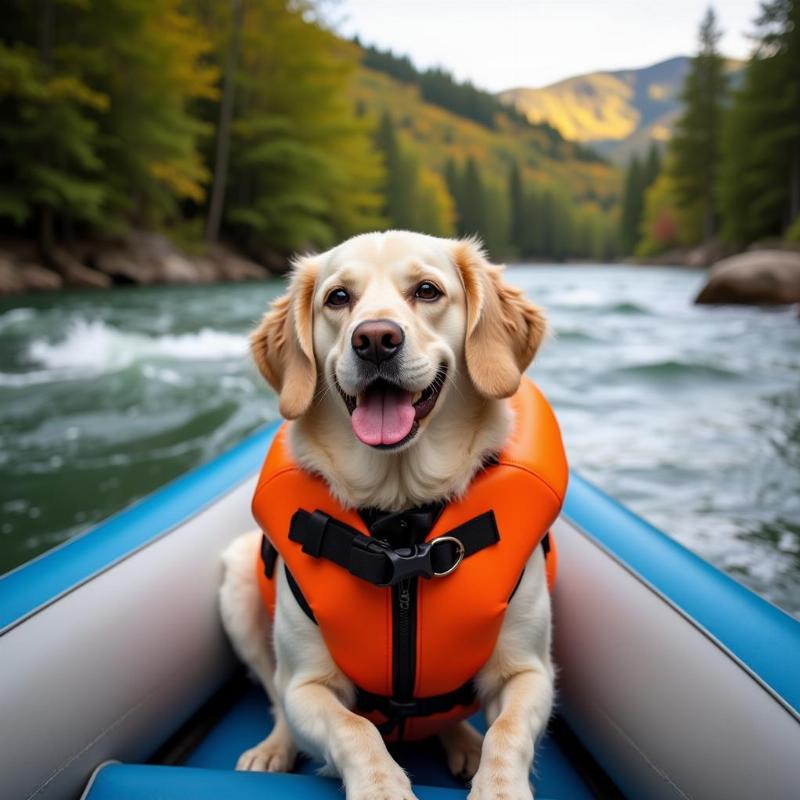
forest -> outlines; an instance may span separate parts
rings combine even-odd
[[[418,71],[408,59],[338,37],[313,0],[9,0],[10,12],[0,16],[0,237],[34,242],[45,263],[60,265],[54,254],[84,241],[124,239],[132,231],[158,231],[186,250],[199,253],[220,243],[280,271],[295,251],[324,248],[354,233],[388,227],[411,228],[438,235],[480,234],[495,258],[611,260],[633,254],[642,258],[716,238],[738,247],[768,237],[800,238],[800,28],[797,0],[764,2],[756,24],[754,53],[736,87],[731,85],[718,49],[719,25],[711,9],[700,30],[700,45],[684,89],[685,111],[664,154],[654,146],[643,159],[635,158],[623,174],[588,149],[565,139],[548,124],[533,124],[494,96],[437,69]]]
[[[387,79],[390,92],[414,91],[414,116],[442,113],[440,149],[415,140],[403,115],[387,113],[375,96],[365,99],[354,86],[401,61],[340,38],[327,26],[314,3],[279,0],[12,0],[12,12],[0,17],[0,235],[34,240],[44,257],[84,240],[123,237],[133,230],[160,230],[184,248],[198,250],[221,241],[263,263],[283,263],[296,250],[326,247],[351,234],[387,227],[409,227],[435,234],[479,233],[497,256],[614,256],[615,171],[546,125],[534,126],[486,92],[457,82],[441,69],[419,74],[407,61],[407,74]],[[447,157],[431,164],[429,155],[444,148]]]
[[[633,158],[625,173],[620,216],[620,251],[646,259],[670,249],[717,241],[724,249],[738,250],[754,242],[785,240],[800,242],[800,3],[795,0],[771,0],[760,5],[752,34],[754,50],[742,73],[732,80],[718,47],[722,29],[715,13],[709,9],[700,27],[699,46],[683,89],[684,110],[663,156],[663,165],[653,152],[644,162]]]

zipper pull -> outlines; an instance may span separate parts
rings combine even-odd
[[[400,609],[407,612],[410,608],[410,595],[409,580],[404,580],[400,582],[398,596]]]

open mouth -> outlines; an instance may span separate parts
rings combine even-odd
[[[354,433],[361,442],[380,449],[390,449],[400,447],[412,439],[417,433],[420,421],[429,415],[434,408],[446,378],[447,367],[442,363],[430,385],[420,392],[412,393],[393,383],[382,378],[378,378],[356,397],[345,393],[337,381],[336,386],[350,414]]]

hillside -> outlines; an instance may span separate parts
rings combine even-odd
[[[682,107],[680,95],[690,62],[689,57],[679,56],[639,69],[595,72],[566,79],[542,88],[515,88],[499,93],[499,98],[524,113],[531,122],[546,122],[554,126],[568,139],[586,144],[617,163],[626,163],[632,155],[645,153],[651,141],[664,142],[669,139]],[[731,72],[737,72],[742,66],[741,62],[729,61]]]
[[[620,178],[616,169],[594,157],[576,144],[565,140],[547,125],[534,126],[514,119],[514,115],[497,114],[492,128],[423,100],[418,85],[398,80],[384,73],[361,66],[352,89],[357,105],[376,118],[388,110],[404,137],[415,145],[424,165],[442,174],[449,157],[460,163],[471,156],[478,159],[485,177],[505,183],[511,164],[516,160],[526,180],[541,189],[552,188],[567,192],[575,202],[595,201],[606,209],[613,204],[619,193]]]

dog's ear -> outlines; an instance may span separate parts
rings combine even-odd
[[[316,367],[313,349],[312,304],[317,271],[316,263],[310,256],[295,261],[287,293],[275,300],[257,328],[250,336],[251,353],[262,375],[279,396],[279,412],[287,419],[295,419],[307,411],[312,402],[316,388]]]
[[[459,272],[466,295],[467,309],[467,323],[465,343],[465,358],[470,377],[477,390],[486,397],[503,398],[511,396],[518,388],[522,375],[531,362],[547,331],[547,324],[542,312],[525,298],[520,290],[505,283],[502,277],[502,267],[490,264],[486,258],[480,242],[474,239],[455,241],[453,253],[454,262]]]

